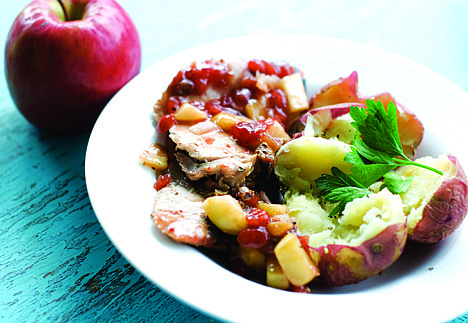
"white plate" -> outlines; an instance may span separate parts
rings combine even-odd
[[[408,247],[401,258],[381,275],[356,285],[339,288],[317,290],[312,294],[298,294],[277,290],[253,283],[231,273],[203,254],[188,246],[177,244],[164,236],[155,228],[150,217],[152,207],[154,174],[140,165],[137,157],[156,137],[151,118],[152,107],[178,71],[195,60],[242,57],[246,59],[285,60],[298,67],[305,73],[309,95],[330,81],[349,75],[354,70],[358,71],[360,92],[365,96],[388,91],[420,117],[427,130],[419,154],[438,156],[442,153],[453,153],[467,166],[468,157],[463,139],[466,135],[468,94],[442,77],[412,61],[376,48],[343,40],[303,35],[259,35],[218,41],[193,48],[167,58],[144,71],[127,85],[112,99],[99,118],[90,138],[86,158],[86,181],[93,208],[106,234],[126,259],[148,279],[178,299],[211,316],[229,321],[256,322],[305,320],[320,322],[393,322],[397,321],[440,322],[449,320],[468,311],[468,302],[459,293],[468,291],[468,227],[465,222],[449,239],[434,245],[417,248]]]

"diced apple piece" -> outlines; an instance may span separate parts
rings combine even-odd
[[[266,265],[266,260],[265,256],[262,252],[257,249],[246,247],[239,246],[238,250],[237,251],[239,256],[246,265],[251,268],[255,270],[256,272],[263,273],[265,269]]]
[[[197,122],[205,120],[208,118],[208,115],[203,111],[188,103],[183,103],[180,107],[174,114],[174,118],[178,121],[185,122]]]
[[[286,94],[288,102],[288,107],[286,113],[291,114],[298,113],[308,109],[309,106],[307,97],[301,75],[299,73],[295,73],[284,77],[281,81],[280,87]]]
[[[248,119],[248,118],[227,113],[223,112],[217,114],[211,118],[211,121],[218,125],[221,129],[227,133],[231,133],[231,130],[233,126],[240,122],[252,122],[252,120]]]
[[[246,215],[238,201],[229,195],[222,195],[220,196],[213,196],[206,199],[203,203],[203,207],[209,219],[223,232],[234,235],[247,228],[247,219]]]
[[[267,106],[267,101],[266,96],[261,96],[258,100],[254,99],[249,100],[249,101],[245,108],[245,115],[249,118],[255,121],[263,120],[267,118],[268,117]]]
[[[278,262],[274,256],[268,256],[267,259],[267,265],[266,280],[267,286],[271,287],[285,290],[290,287],[290,283],[284,274],[282,269]]]
[[[289,233],[278,243],[274,250],[274,253],[285,275],[291,284],[295,286],[302,286],[307,284],[319,275],[319,270],[312,260],[308,252],[305,251],[298,237],[294,233]]]
[[[267,143],[270,148],[275,152],[277,152],[280,148],[283,145],[287,142],[291,140],[290,136],[287,134],[283,127],[278,121],[274,120],[274,123],[267,129],[266,133],[263,137],[262,135],[261,141]]]
[[[268,213],[272,217],[276,215],[288,214],[290,212],[289,211],[286,205],[282,204],[276,204],[266,203],[262,201],[258,203],[257,207],[262,209]]]
[[[291,222],[271,222],[267,224],[266,229],[269,234],[274,237],[277,238],[284,236],[293,228],[293,223]]]
[[[288,135],[283,127],[279,122],[275,120],[273,124],[267,129],[267,133],[271,136],[275,138],[281,139],[286,142],[290,140],[291,139],[289,135]]]
[[[155,143],[143,151],[139,158],[143,163],[144,165],[152,168],[156,170],[162,170],[166,169],[168,165],[167,163],[168,157],[167,159],[167,154],[163,147]]]
[[[255,77],[257,78],[256,87],[261,91],[265,93],[269,92],[271,90],[279,88],[281,81],[281,79],[276,75],[269,75],[262,73],[256,73]]]

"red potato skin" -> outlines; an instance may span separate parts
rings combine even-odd
[[[366,107],[366,105],[361,103],[355,102],[357,103],[342,103],[326,106],[320,107],[309,111],[301,117],[300,121],[305,124],[306,124],[308,116],[313,116],[318,114],[322,116],[322,119],[330,120],[331,121],[344,115],[349,114],[351,106]]]
[[[468,181],[465,173],[461,165],[456,157],[449,155],[448,159],[456,165],[456,173],[455,177],[444,180],[440,187],[433,195],[430,201],[424,208],[421,220],[417,223],[411,235],[409,235],[409,240],[430,244],[435,243],[446,238],[451,234],[459,227],[466,216],[468,208]]]
[[[344,78],[340,78],[328,84],[321,88],[315,96],[310,99],[309,104],[309,108],[313,109],[325,106],[348,102],[359,102],[358,97],[358,93],[357,89],[358,83],[358,75],[356,71],[353,71],[348,77]]]
[[[388,227],[376,236],[366,241],[359,246],[353,247],[342,245],[328,245],[325,247],[311,248],[311,257],[315,259],[319,258],[318,265],[320,272],[320,278],[328,285],[334,287],[358,283],[369,278],[374,275],[379,273],[396,261],[400,256],[403,251],[407,238],[407,228],[406,223],[396,223]]]
[[[385,92],[369,97],[362,97],[359,102],[365,103],[368,98],[376,102],[381,101],[385,109],[391,101],[397,106],[397,116],[398,128],[401,142],[405,155],[410,158],[413,159],[416,154],[416,150],[423,138],[424,132],[424,128],[422,123],[416,116],[416,115],[407,108],[395,100],[395,98],[389,93]]]
[[[345,108],[345,103],[354,103],[348,105],[365,105],[368,98],[369,99],[382,102],[383,106],[386,108],[391,100],[398,107],[397,112],[398,128],[403,149],[406,156],[413,159],[416,154],[416,150],[422,140],[424,133],[424,128],[422,122],[417,118],[415,114],[401,104],[397,102],[391,94],[386,92],[370,96],[362,96],[358,91],[358,74],[354,70],[351,75],[345,78],[341,78],[326,85],[309,101],[309,112],[300,119],[304,123],[306,115],[313,114],[315,109],[338,109],[339,113],[336,117],[342,115]],[[332,116],[338,113],[332,112]]]

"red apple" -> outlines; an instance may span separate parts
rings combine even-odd
[[[120,5],[113,0],[33,0],[16,18],[8,34],[5,50],[5,68],[6,78],[10,93],[19,111],[33,124],[39,128],[53,133],[76,133],[90,130],[104,107],[114,94],[141,70],[141,46],[139,36],[133,21]]]

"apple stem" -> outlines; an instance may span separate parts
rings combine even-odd
[[[57,0],[59,3],[64,13],[65,19],[66,21],[70,21],[70,17],[69,16],[66,8],[62,0]]]

